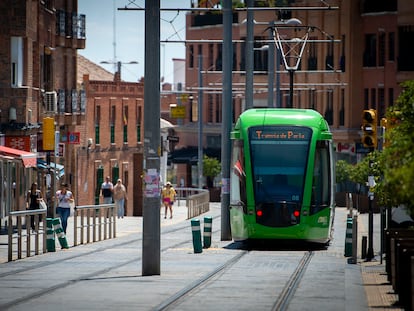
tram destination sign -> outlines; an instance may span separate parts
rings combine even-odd
[[[290,141],[307,141],[311,138],[312,130],[306,127],[290,126],[262,126],[260,127],[255,127],[250,129],[250,140],[257,140]]]

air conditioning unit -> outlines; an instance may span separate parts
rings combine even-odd
[[[53,92],[45,92],[45,112],[56,113],[57,113],[57,94],[54,90]]]

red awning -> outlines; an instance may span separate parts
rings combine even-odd
[[[32,167],[36,167],[37,165],[37,157],[36,153],[29,152],[21,150],[3,146],[0,146],[0,154],[11,156],[15,158],[20,159],[22,160],[23,164],[26,168]]]

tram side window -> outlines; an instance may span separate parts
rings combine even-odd
[[[231,203],[236,204],[241,202],[247,207],[246,184],[246,177],[244,163],[244,159],[243,140],[233,140],[232,160],[231,173],[230,177],[231,184],[230,199]]]
[[[312,214],[316,213],[325,208],[329,206],[331,199],[331,194],[330,192],[331,186],[330,159],[329,154],[330,156],[329,141],[318,141],[315,156],[313,178],[312,190],[311,207],[310,213]]]

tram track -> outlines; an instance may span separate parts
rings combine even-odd
[[[182,303],[193,298],[190,296],[198,294],[203,296],[203,289],[215,282],[233,266],[237,264],[245,255],[256,253],[254,256],[260,256],[260,252],[256,252],[249,250],[245,250],[231,258],[218,267],[202,276],[186,287],[174,294],[151,310],[158,311],[176,310],[181,310],[182,306],[184,311],[187,308],[180,305]],[[302,256],[293,272],[288,279],[280,292],[275,294],[277,297],[271,309],[273,311],[279,311],[288,310],[289,303],[293,297],[308,266],[313,256],[313,251],[307,251]],[[277,257],[277,252],[274,253]]]
[[[311,260],[313,255],[313,251],[309,251],[304,254],[302,258],[294,272],[291,276],[289,280],[284,287],[281,293],[272,308],[272,311],[282,311],[287,310],[288,305],[294,294],[299,284],[301,279],[305,272],[307,267]]]

